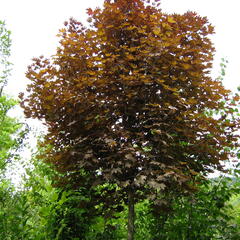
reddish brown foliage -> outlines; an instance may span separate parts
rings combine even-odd
[[[136,190],[145,190],[154,199],[159,191],[179,188],[189,189],[189,183],[198,173],[205,174],[214,168],[221,169],[220,161],[228,159],[230,155],[230,149],[237,144],[235,133],[239,123],[233,118],[231,98],[219,80],[213,80],[209,75],[214,50],[208,36],[213,33],[213,28],[206,19],[191,12],[183,14],[165,14],[155,7],[147,6],[148,1],[138,0],[118,0],[113,3],[106,0],[103,9],[88,9],[90,27],[87,28],[72,18],[60,32],[60,45],[55,56],[50,59],[37,58],[28,69],[27,76],[32,82],[28,87],[29,95],[23,98],[22,103],[26,116],[45,120],[50,133],[46,136],[46,143],[52,145],[52,149],[46,154],[48,161],[54,164],[59,172],[63,173],[63,181],[78,187],[88,184],[92,187],[104,183],[116,183],[124,193],[129,188]],[[225,112],[225,116],[212,116],[206,113],[211,110]],[[80,172],[88,173],[88,178],[84,178]],[[116,192],[111,190],[112,196],[116,196]]]

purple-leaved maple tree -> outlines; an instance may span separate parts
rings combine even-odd
[[[210,75],[212,64],[214,49],[209,37],[215,30],[205,17],[201,17],[192,12],[182,14],[165,14],[159,8],[159,1],[133,0],[105,0],[103,8],[88,9],[89,23],[87,27],[71,18],[59,32],[60,44],[55,55],[48,59],[41,57],[33,60],[33,64],[28,69],[27,76],[31,81],[27,89],[29,93],[21,97],[26,116],[45,120],[49,132],[45,138],[45,143],[52,146],[44,156],[47,161],[52,163],[61,174],[61,184],[70,184],[74,188],[87,187],[93,189],[102,186],[102,201],[109,206],[125,201],[129,207],[128,240],[134,239],[134,204],[144,198],[149,198],[154,205],[162,204],[161,197],[165,191],[191,191],[194,187],[194,180],[197,175],[203,176],[215,169],[222,170],[221,161],[227,160],[231,155],[231,149],[237,146],[236,130],[239,126],[238,119],[234,118],[234,109],[239,99],[237,95],[232,98],[219,79],[212,79]],[[112,185],[109,191],[103,186]],[[211,110],[217,113],[211,115]]]

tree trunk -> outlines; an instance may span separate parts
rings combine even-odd
[[[131,188],[128,193],[128,240],[134,240],[134,223],[135,217],[134,202],[134,198],[133,191]]]

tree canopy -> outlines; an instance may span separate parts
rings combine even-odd
[[[158,8],[159,1],[135,0],[119,0],[115,1],[105,0],[103,8],[88,9],[89,27],[74,19],[65,22],[65,27],[59,32],[60,44],[55,55],[49,59],[43,57],[35,58],[26,75],[31,81],[27,95],[21,95],[22,103],[26,116],[45,120],[49,132],[45,139],[45,143],[51,146],[44,156],[61,174],[59,181],[63,184],[70,184],[73,188],[87,187],[91,189],[101,186],[103,199],[107,205],[130,198],[127,194],[131,192],[135,200],[148,197],[157,205],[162,203],[159,196],[164,192],[175,191],[191,191],[196,174],[205,175],[215,169],[222,170],[221,162],[230,158],[232,148],[238,146],[236,130],[239,126],[238,119],[234,117],[234,110],[239,98],[238,96],[231,97],[229,91],[224,88],[220,80],[211,78],[210,71],[212,64],[214,49],[209,37],[214,33],[214,29],[207,19],[193,12],[182,14],[165,14]],[[116,187],[104,188],[106,183]],[[103,195],[105,190],[109,195]]]

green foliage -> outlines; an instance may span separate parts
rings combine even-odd
[[[5,169],[7,164],[10,160],[13,155],[14,151],[19,147],[19,131],[21,127],[21,126],[16,119],[12,118],[7,115],[8,111],[13,108],[16,104],[16,101],[5,96],[0,96],[0,168],[2,172]]]
[[[165,207],[165,211],[161,209],[161,214],[154,212],[150,202],[146,201],[138,204],[136,208],[137,219],[136,220],[136,240],[170,240],[174,239],[185,240],[190,240],[194,239],[203,240],[236,240],[239,238],[240,228],[239,217],[237,214],[240,210],[235,208],[239,198],[240,187],[238,183],[233,184],[233,178],[223,177],[214,180],[210,180],[199,186],[199,191],[190,195],[184,196],[175,195],[170,208]]]
[[[70,190],[64,190],[60,188],[54,188],[54,183],[52,179],[56,176],[56,174],[51,167],[37,158],[33,156],[30,167],[27,170],[27,175],[25,181],[24,189],[23,193],[26,198],[29,207],[27,215],[28,217],[27,225],[25,230],[28,232],[26,239],[39,240],[51,239],[52,240],[68,240],[77,239],[81,240],[85,239],[86,234],[89,230],[91,223],[91,212],[93,209],[88,205],[89,199],[87,192],[79,189],[74,191]],[[43,151],[40,147],[39,152]]]
[[[136,233],[135,240],[171,240],[173,239],[188,240],[196,239],[203,240],[238,240],[240,231],[239,216],[238,217],[239,209],[235,208],[239,198],[240,189],[238,182],[234,183],[232,178],[224,177],[210,180],[199,185],[199,191],[190,195],[182,196],[177,195],[173,196],[171,207],[163,204],[160,215],[159,213],[159,209],[154,209],[148,200],[141,202],[136,205]],[[126,209],[124,211],[118,214],[118,218],[112,218],[106,222],[112,227],[114,235],[116,236],[111,239],[122,240],[126,239],[125,231],[127,223],[127,212]],[[103,218],[98,218],[98,224],[92,226],[98,231],[103,232]],[[235,199],[235,203],[234,201],[230,199]]]
[[[163,223],[161,218],[160,223],[159,233],[154,224],[154,239],[184,239],[197,239],[201,240],[212,239],[237,239],[239,232],[240,225],[234,228],[230,222],[232,218],[228,213],[228,211],[231,207],[228,203],[231,196],[240,191],[239,187],[233,186],[230,185],[231,179],[224,178],[216,181],[212,181],[200,187],[199,191],[191,196],[183,197],[178,197],[174,202],[172,212],[167,217]],[[159,224],[157,220],[155,223]]]
[[[1,180],[0,191],[0,224],[1,240],[25,240],[27,236],[26,226],[28,218],[28,212],[29,204],[26,200],[25,195],[20,192],[16,192],[13,186],[10,182]]]
[[[6,28],[5,22],[4,22],[0,20],[0,95],[2,95],[3,88],[7,83],[8,77],[10,73],[11,69],[11,64],[8,60],[8,58],[10,55],[10,51],[11,41],[10,36],[11,32]]]
[[[5,95],[3,90],[7,83],[11,68],[10,69],[11,63],[7,62],[10,55],[10,48],[11,44],[10,35],[10,31],[7,30],[4,22],[0,21],[0,173],[1,175],[5,172],[7,164],[10,163],[13,158],[16,157],[16,150],[20,147],[23,140],[27,132],[27,128],[23,127],[19,120],[9,117],[9,111],[12,110],[17,103],[17,101]]]
[[[4,94],[4,88],[7,83],[11,68],[11,64],[8,60],[10,53],[11,40],[10,39],[10,31],[7,30],[4,22],[0,21],[0,234],[1,240],[22,240],[26,239],[26,233],[25,228],[27,221],[28,204],[25,195],[16,191],[10,181],[8,181],[5,175],[7,167],[10,167],[12,159],[18,159],[17,151],[20,147],[27,131],[19,121],[9,116],[9,111],[13,109],[17,102]]]

